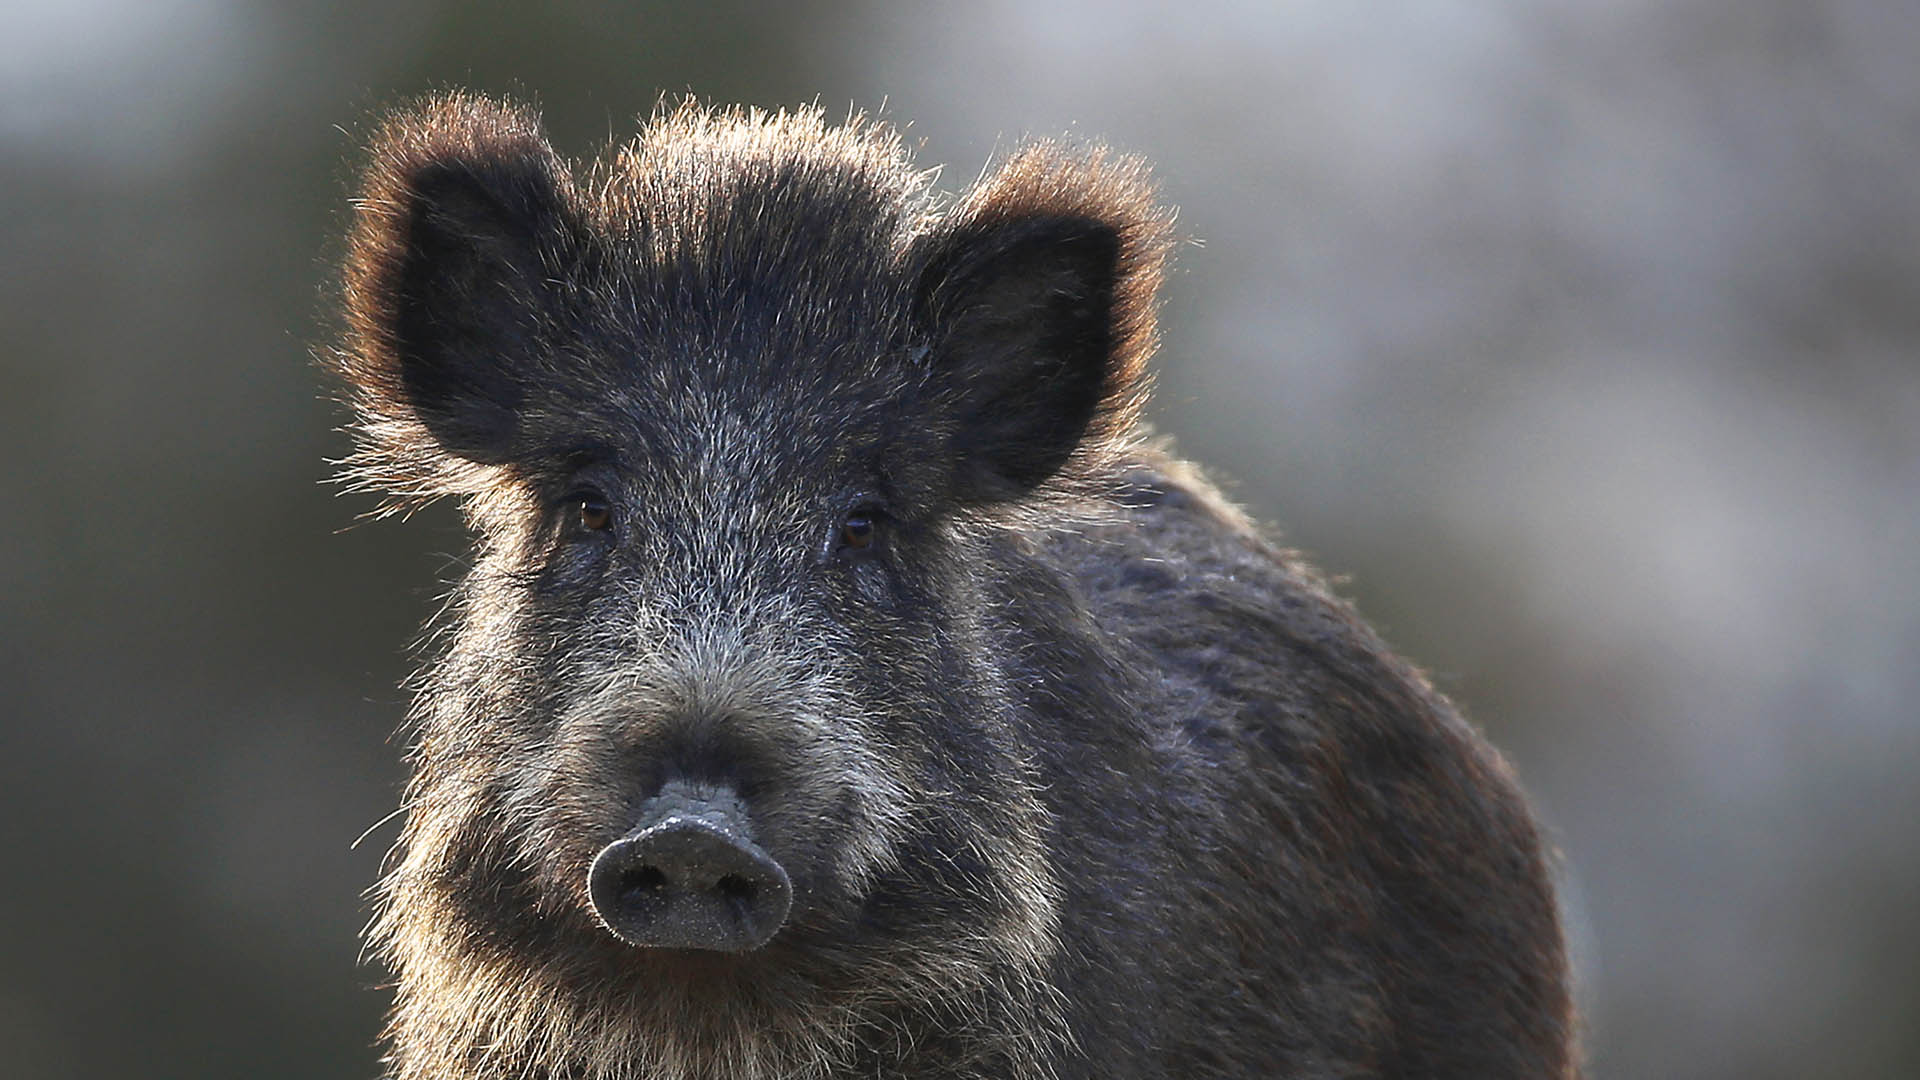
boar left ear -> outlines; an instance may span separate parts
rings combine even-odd
[[[1131,429],[1145,390],[1143,368],[1153,344],[1153,311],[1168,225],[1137,162],[1070,153],[1044,144],[1020,154],[975,192],[956,214],[957,223],[927,240],[915,295],[916,322],[928,339],[939,426],[950,432],[946,449],[958,495],[982,501],[1017,497],[1065,469],[1071,460],[1095,454]]]
[[[476,479],[472,466],[498,464],[510,457],[527,406],[529,372],[543,362],[538,333],[558,302],[556,280],[578,252],[569,173],[546,142],[531,111],[457,93],[392,116],[376,138],[359,200],[344,284],[350,340],[334,361],[349,385],[360,421],[361,450],[353,471],[362,482],[408,499],[467,489]]]

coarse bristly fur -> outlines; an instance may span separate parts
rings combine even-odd
[[[349,479],[406,506],[451,493],[462,499],[477,545],[418,686],[405,827],[381,887],[373,945],[398,978],[388,1060],[391,1077],[701,1080],[797,1078],[1574,1077],[1566,962],[1539,831],[1500,756],[1294,555],[1275,546],[1197,473],[1146,440],[1138,421],[1170,222],[1140,161],[1094,147],[1036,142],[948,200],[882,122],[684,105],[660,111],[633,142],[579,168],[555,155],[528,109],[450,93],[393,115],[372,140],[344,274],[345,340],[327,355],[357,416]],[[764,944],[734,951],[630,944],[594,907],[588,868],[671,783],[696,782],[736,794],[753,841],[792,878],[792,910]]]

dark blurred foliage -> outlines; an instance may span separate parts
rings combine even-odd
[[[454,508],[355,525],[374,504],[322,484],[346,440],[308,351],[330,337],[325,298],[359,132],[378,108],[435,87],[466,86],[536,99],[563,151],[586,156],[669,93],[764,104],[887,107],[955,188],[1023,132],[1098,134],[1155,159],[1188,236],[1168,300],[1159,422],[1349,586],[1345,590],[1506,746],[1564,842],[1597,1077],[1882,1077],[1920,1073],[1920,786],[1920,340],[1920,25],[1906,0],[1307,4],[994,3],[241,3],[236,0],[24,0],[0,18],[0,625],[0,834],[9,867],[0,910],[0,1036],[10,1077],[373,1076],[382,992],[355,939],[398,803],[406,648],[464,556]]]

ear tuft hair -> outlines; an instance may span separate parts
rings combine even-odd
[[[575,231],[571,175],[545,139],[533,111],[463,92],[429,98],[388,118],[370,141],[350,237],[342,288],[347,325],[344,345],[324,358],[346,383],[358,446],[345,474],[356,486],[386,491],[400,507],[481,488],[486,466],[503,460],[514,434],[526,367],[534,363],[536,324],[558,263],[566,260]]]

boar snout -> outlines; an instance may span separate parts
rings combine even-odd
[[[792,885],[787,871],[752,839],[745,807],[734,789],[675,780],[642,806],[634,829],[598,853],[589,870],[589,893],[595,913],[613,934],[632,945],[732,952],[751,951],[767,943],[784,924],[792,902]]]

